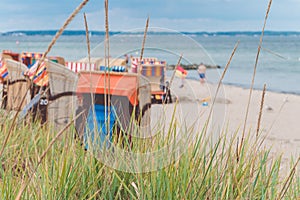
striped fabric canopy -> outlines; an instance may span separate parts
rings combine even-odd
[[[38,59],[42,58],[43,54],[42,53],[30,52],[23,52],[21,53],[21,57],[22,63],[23,63],[29,67],[29,68],[33,66],[36,62]]]
[[[166,65],[166,62],[164,61],[142,61],[141,64],[141,74],[145,76],[164,76],[165,69]]]
[[[6,67],[4,59],[0,58],[0,75],[1,79],[3,79],[7,78],[8,74],[7,67]]]
[[[45,61],[43,61],[40,65],[37,71],[38,63],[39,62],[35,62],[33,66],[26,72],[25,71],[24,75],[29,77],[29,78],[34,81],[32,82],[39,86],[44,86],[48,85],[48,81],[47,67]]]
[[[141,61],[141,64],[144,65],[166,65],[166,61],[160,61],[156,60],[144,61],[145,60]]]
[[[30,52],[22,52],[21,55],[22,60],[23,58],[28,57],[32,58],[36,60],[42,58],[43,54],[44,53]]]
[[[164,74],[164,67],[162,66],[158,66],[152,65],[154,66],[143,66],[142,69],[141,74],[145,76],[163,76]]]
[[[140,61],[140,58],[136,57],[131,57],[131,66],[132,72],[137,73],[137,68]],[[145,57],[144,59],[143,57],[141,63],[148,62],[153,62],[158,61],[158,59],[154,57]]]
[[[1,80],[3,80],[7,78],[8,78],[8,72],[7,67],[5,61],[5,59],[12,59],[18,61],[19,57],[19,54],[11,51],[9,50],[3,50],[2,52],[2,56],[0,58],[0,76]]]
[[[66,62],[66,64],[65,64],[68,69],[76,73],[80,72],[81,71],[95,71],[96,67],[96,64],[94,63],[88,64],[90,63],[80,62]]]
[[[109,71],[118,72],[125,72],[126,71],[126,67],[124,66],[111,66],[109,69]],[[108,71],[108,67],[104,66],[100,66],[100,69],[98,70],[103,71]]]

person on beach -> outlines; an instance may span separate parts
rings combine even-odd
[[[197,69],[200,79],[200,83],[202,84],[206,82],[206,75],[205,77],[206,71],[206,67],[202,62],[198,67],[198,71]]]
[[[170,85],[169,81],[166,81],[166,86],[165,84],[164,90],[166,94],[166,103],[172,103],[173,102],[172,99],[170,87]]]
[[[125,58],[126,66],[128,66],[129,60],[128,55],[126,53],[124,56]]]

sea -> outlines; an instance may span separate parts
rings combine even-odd
[[[66,30],[58,39],[50,49],[49,56],[61,56],[67,61],[76,61],[87,56],[96,57],[124,58],[125,55],[139,57],[142,53],[144,57],[155,57],[168,63],[174,65],[178,64],[195,66],[195,69],[188,70],[187,79],[193,79],[198,80],[198,76],[196,68],[201,62],[209,66],[219,66],[219,68],[207,68],[207,81],[213,83],[218,83],[221,75],[227,64],[228,68],[223,80],[223,84],[233,85],[245,88],[250,88],[255,67],[256,65],[256,72],[254,80],[254,89],[262,89],[265,83],[268,90],[283,93],[290,93],[300,95],[300,32],[284,32],[266,31],[261,38],[261,32],[181,32],[151,28],[146,34],[141,30],[137,30],[129,32],[111,32],[107,38],[104,31],[90,31],[87,38],[85,31]],[[39,52],[43,53],[47,50],[57,31],[54,30],[50,31],[13,31],[0,34],[0,50],[10,50],[14,52]],[[235,46],[237,51],[233,52]],[[168,70],[168,74],[173,73]]]

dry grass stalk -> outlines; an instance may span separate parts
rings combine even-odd
[[[88,25],[86,15],[84,12],[84,18],[86,33],[86,39],[87,43],[88,57],[88,61],[90,65],[91,63],[90,48],[90,43],[89,34]]]
[[[266,89],[266,84],[264,84],[264,86],[262,96],[260,107],[260,109],[258,118],[257,129],[256,136],[257,138],[259,133],[260,127],[261,119],[263,107],[264,105],[264,100]]]
[[[206,135],[208,125],[212,114],[213,109],[215,104],[216,98],[218,93],[223,79],[231,62],[234,55],[239,44],[239,40],[235,45],[230,57],[228,61],[220,78],[218,83],[214,98],[213,99],[213,100],[210,110],[206,124],[204,128],[204,132]]]
[[[107,79],[106,76],[106,69],[105,72],[105,77],[104,84],[105,89],[104,96],[105,100],[104,101],[105,105],[105,109],[107,109],[107,113],[108,113],[107,115],[105,110],[105,118],[106,120],[107,118],[106,129],[107,134],[110,130],[110,114],[111,112],[110,107],[111,103],[110,94],[110,61],[109,59],[110,55],[109,36],[109,31],[108,12],[108,0],[105,0],[104,4],[105,8],[105,29],[106,33],[105,38],[105,64],[107,67]],[[108,94],[106,94],[106,83],[108,87]],[[106,99],[107,97],[107,101]]]
[[[238,41],[235,46],[230,57],[229,61],[228,61],[224,70],[218,84],[214,99],[213,100],[213,101],[208,118],[205,124],[203,133],[206,134],[208,125],[209,123],[209,119],[210,119],[216,98],[217,95],[222,81],[230,64],[234,54],[235,54],[237,48],[239,43],[239,41]],[[188,186],[185,192],[185,194],[189,194],[188,193],[191,187],[191,184],[193,180],[193,176],[189,179]],[[199,167],[196,167],[194,171],[193,170],[194,175],[199,169]]]
[[[141,67],[140,67],[143,56],[145,43],[146,42],[146,38],[148,29],[149,21],[149,15],[146,22],[146,24],[144,34],[142,45],[140,56],[138,71],[138,74],[142,73],[141,72]]]
[[[237,136],[236,150],[236,161],[239,162],[239,156],[240,158],[239,153],[239,139]]]
[[[242,147],[242,145],[244,141],[246,127],[249,110],[252,94],[256,72],[258,61],[262,44],[263,36],[264,36],[264,32],[268,16],[271,7],[272,1],[273,0],[270,0],[268,6],[265,17],[261,35],[257,53],[255,62],[253,74],[252,79],[251,86],[249,91],[250,91],[248,99],[247,107],[246,112],[244,124],[242,135],[241,142],[239,150],[240,151]]]
[[[43,54],[42,58],[38,61],[38,65],[35,74],[38,71],[41,63],[46,57],[48,53],[49,53],[53,46],[66,28],[78,13],[87,3],[90,0],[84,0],[73,12],[68,18],[63,25],[56,34],[55,36],[50,43],[47,49]]]
[[[300,160],[300,156],[298,156],[298,158],[296,162],[291,170],[289,175],[284,183],[283,187],[282,188],[277,197],[277,199],[283,199],[283,198],[285,195],[293,179],[294,174],[295,176],[296,171],[296,167],[297,167]]]
[[[92,77],[91,70],[91,62],[90,47],[90,43],[89,32],[87,20],[85,12],[84,14],[84,20],[85,24],[86,36],[87,47],[88,53],[88,62],[90,71],[89,76],[90,74],[90,80],[92,80],[91,77]],[[94,105],[94,98],[93,98],[94,96],[92,92],[92,81],[90,81],[90,90],[91,100],[91,104]],[[95,116],[95,109],[91,109],[93,116]]]
[[[183,55],[181,54],[178,60],[177,64],[174,69],[173,73],[170,80],[170,88],[172,84],[172,83],[176,73],[176,68],[179,64],[180,66],[180,63],[182,59]]]
[[[109,45],[109,30],[108,13],[108,0],[105,0],[105,6],[104,4],[105,8],[105,32],[106,30],[105,39],[105,62],[106,62],[105,64],[108,68],[108,70],[110,66],[109,59],[110,56],[109,51],[110,51],[109,48],[110,48]],[[108,71],[109,73],[109,70]]]
[[[270,133],[274,125],[277,121],[285,105],[288,101],[288,99],[286,98],[281,105],[277,115],[276,116],[273,121],[268,131],[268,135]]]

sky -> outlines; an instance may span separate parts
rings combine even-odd
[[[214,32],[219,31],[261,31],[268,6],[270,0],[109,0],[109,29],[112,31],[130,31],[136,29],[144,29],[147,17],[150,17],[149,27],[157,27],[179,31],[195,32],[200,31]],[[0,0],[0,5],[1,9],[0,16],[0,32],[20,30],[58,30],[69,16],[83,0]],[[282,31],[300,31],[300,0],[273,0],[265,30]],[[69,30],[85,30],[83,13],[86,13],[89,30],[101,31],[105,30],[105,24],[104,0],[90,0],[87,4],[74,19],[67,28]]]

